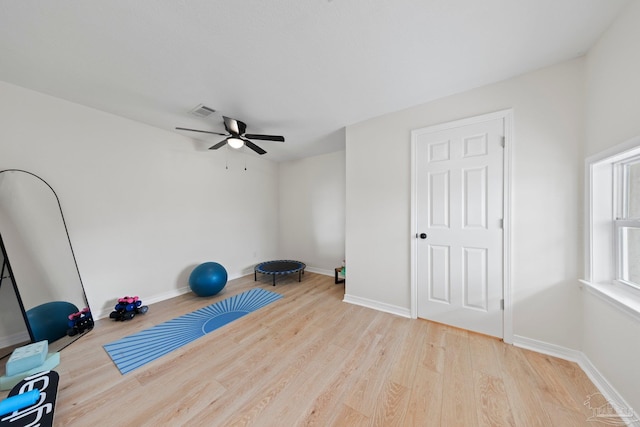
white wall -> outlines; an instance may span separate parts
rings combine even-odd
[[[111,310],[116,298],[136,293],[146,303],[184,292],[191,269],[203,261],[216,261],[225,266],[231,278],[249,273],[257,260],[276,257],[278,233],[278,166],[273,162],[248,154],[221,150],[214,152],[186,137],[0,82],[0,169],[15,168],[31,171],[46,180],[56,191],[61,201],[82,278],[90,304],[97,313]]]
[[[582,158],[584,88],[583,59],[577,59],[518,77],[353,125],[347,128],[346,153],[347,175],[346,250],[349,278],[346,285],[347,298],[366,299],[407,311],[410,306],[410,131],[415,129],[510,108],[514,111],[514,140],[512,166],[512,247],[513,329],[515,334],[571,348],[581,348],[581,308],[577,280],[581,272]]]
[[[279,215],[280,230],[279,237],[279,253],[282,258],[304,261],[310,271],[333,275],[335,267],[340,266],[344,258],[345,230],[345,151],[338,152],[282,163],[279,167],[279,186],[280,192]]]
[[[586,156],[592,155],[631,138],[640,135],[640,53],[637,48],[640,41],[640,28],[637,24],[640,16],[640,2],[632,1],[629,5],[590,51],[587,56],[586,67],[586,77],[588,92],[586,107]]]
[[[588,54],[586,62],[587,97],[586,104],[586,154],[591,155],[640,135],[640,52],[638,48],[640,41],[640,1],[631,3]],[[637,412],[640,406],[638,357],[640,353],[640,324],[636,319],[613,308],[592,294],[584,292],[584,352],[596,367]]]

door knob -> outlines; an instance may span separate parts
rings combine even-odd
[[[421,239],[425,239],[427,238],[427,234],[425,233],[421,233],[416,237],[419,237]]]

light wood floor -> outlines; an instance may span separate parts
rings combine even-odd
[[[208,299],[188,294],[151,306],[149,312],[128,322],[98,321],[94,330],[61,352],[60,381],[56,410],[57,426],[226,426],[230,425],[283,426],[570,426],[599,425],[586,420],[593,413],[582,404],[590,394],[599,392],[576,364],[517,348],[495,339],[427,321],[407,319],[342,302],[344,287],[333,283],[333,278],[306,272],[301,283],[296,278],[278,278],[277,287],[271,286],[269,275],[254,283],[252,275],[229,282],[223,293]],[[192,343],[124,376],[120,374],[101,345],[255,287],[282,293],[284,298],[229,324]]]

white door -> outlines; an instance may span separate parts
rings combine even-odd
[[[413,131],[415,174],[415,218],[417,245],[416,249],[417,313],[419,317],[498,337],[503,337],[503,221],[504,117],[441,130],[427,129]]]

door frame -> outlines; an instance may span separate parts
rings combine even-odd
[[[504,168],[503,191],[503,286],[504,309],[503,314],[503,341],[509,344],[513,343],[513,304],[511,278],[511,178],[511,162],[513,142],[513,109],[507,109],[495,112],[453,121],[429,126],[411,131],[411,256],[411,318],[417,319],[418,311],[417,307],[418,299],[418,263],[417,258],[418,254],[417,221],[418,217],[417,210],[417,166],[416,146],[419,135],[437,132],[492,120],[504,119],[505,145],[503,155]]]

